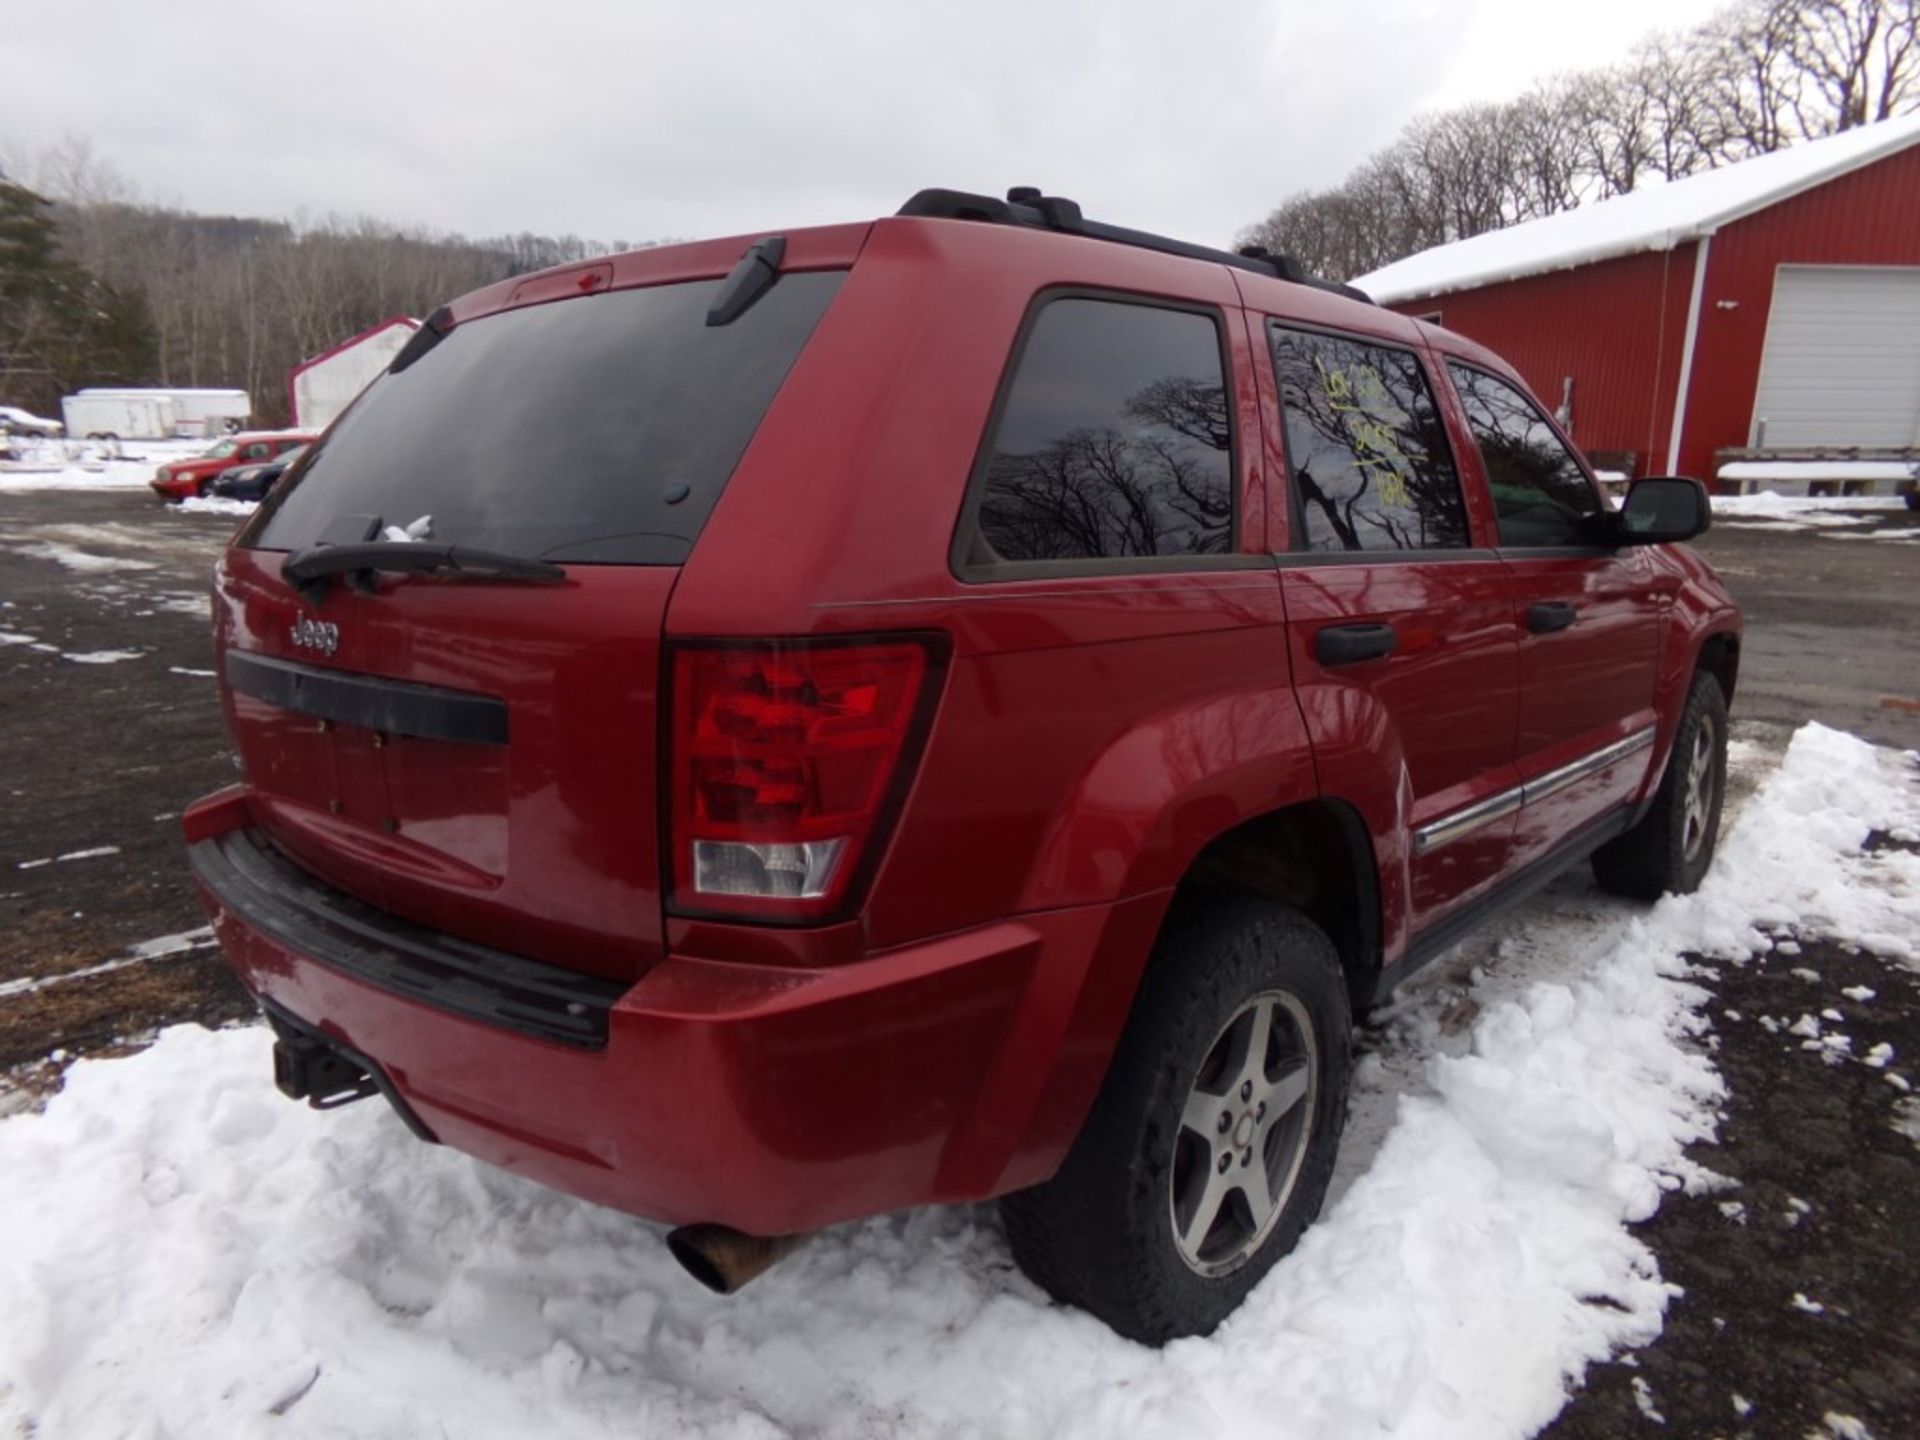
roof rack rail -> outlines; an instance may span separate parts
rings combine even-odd
[[[1005,199],[943,188],[921,189],[898,210],[898,216],[955,219],[1045,229],[1228,266],[1372,303],[1371,297],[1354,286],[1310,276],[1292,257],[1273,254],[1261,246],[1246,246],[1234,253],[1137,230],[1086,219],[1076,201],[1044,195],[1036,186],[1017,186],[1009,190]]]

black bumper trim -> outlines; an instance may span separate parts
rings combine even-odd
[[[336,671],[230,648],[224,660],[226,680],[231,689],[278,707],[391,734],[466,743],[502,745],[508,743],[508,711],[504,701],[491,696],[348,672]]]
[[[330,887],[271,848],[256,831],[244,828],[189,846],[189,859],[197,878],[233,916],[327,968],[438,1009],[551,1042],[579,1048],[605,1047],[610,1009],[628,987],[620,982],[564,969],[460,939],[396,917]]]

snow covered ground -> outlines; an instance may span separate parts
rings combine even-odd
[[[209,448],[209,440],[123,441],[116,450],[96,443],[28,440],[21,444],[22,458],[16,461],[0,461],[0,493],[56,490],[89,491],[145,488],[160,465],[201,455]],[[242,516],[253,513],[256,503],[211,496],[186,499],[178,508],[185,513],[209,513]]]
[[[1340,1192],[1321,1221],[1217,1335],[1150,1352],[1047,1302],[1013,1270],[989,1208],[935,1210],[843,1227],[821,1237],[731,1301],[706,1295],[678,1272],[652,1225],[577,1202],[417,1141],[373,1103],[325,1116],[286,1103],[271,1088],[264,1031],[175,1028],[134,1058],[78,1062],[44,1112],[0,1120],[0,1431],[54,1435],[768,1436],[1495,1437],[1528,1435],[1553,1415],[1587,1362],[1656,1335],[1668,1295],[1651,1254],[1627,1229],[1673,1187],[1715,1184],[1681,1149],[1712,1132],[1720,1094],[1683,952],[1742,957],[1772,945],[1760,927],[1796,926],[1920,962],[1920,856],[1860,847],[1870,825],[1912,836],[1920,827],[1912,761],[1815,725],[1778,752],[1742,745],[1734,760],[1760,788],[1736,818],[1701,893],[1634,911],[1569,880],[1501,925],[1466,988],[1417,984],[1368,1045]],[[1911,1056],[1881,1061],[1904,1085]]]
[[[1859,540],[1871,539],[1894,544],[1920,544],[1920,527],[1900,523],[1909,512],[1902,496],[1791,496],[1762,492],[1744,496],[1714,496],[1711,501],[1714,526],[1742,530],[1786,532],[1807,530],[1832,539]]]
[[[160,464],[202,455],[213,442],[198,440],[126,441],[113,448],[90,442],[25,441],[20,460],[0,462],[0,493],[51,490],[96,490],[146,487]]]

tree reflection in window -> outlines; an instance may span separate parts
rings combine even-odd
[[[1449,370],[1480,451],[1496,511],[1501,544],[1516,547],[1560,547],[1590,543],[1589,518],[1601,510],[1599,498],[1580,466],[1535,407],[1514,387],[1484,372],[1450,362]]]
[[[1222,554],[1231,550],[1233,521],[1230,407],[1216,322],[1206,315],[1125,302],[1072,298],[1051,302],[1033,325],[994,438],[978,520],[981,536],[1004,562]]]
[[[1276,325],[1269,327],[1294,485],[1301,502],[1308,548],[1317,551],[1419,550],[1466,547],[1470,541],[1459,483],[1438,411],[1418,361],[1411,352],[1321,333],[1289,330]]]

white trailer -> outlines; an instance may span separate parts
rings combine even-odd
[[[251,411],[251,401],[243,390],[133,388],[129,389],[86,388],[62,400],[63,416],[69,438],[164,439],[178,437],[192,438],[218,435],[231,426],[244,426]]]
[[[177,418],[177,410],[168,392],[83,390],[62,400],[62,413],[68,435],[74,438],[158,439],[172,436]]]
[[[171,391],[178,411],[174,434],[182,436],[217,436],[228,430],[246,428],[252,413],[251,397],[242,389],[182,389]]]

